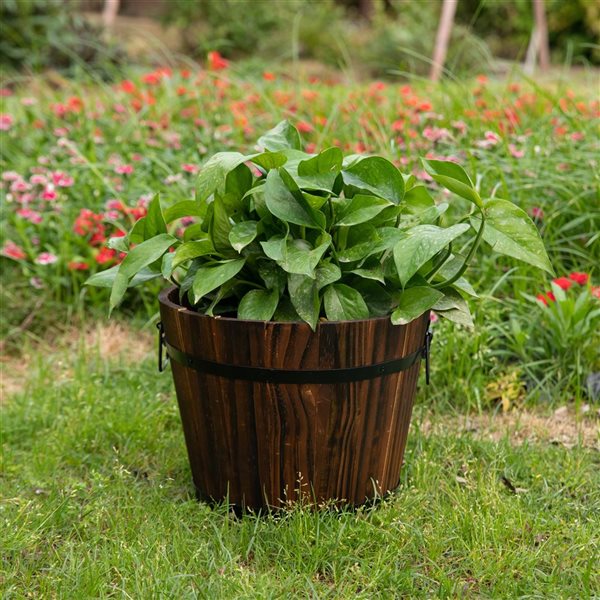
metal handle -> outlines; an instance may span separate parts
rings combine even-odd
[[[166,344],[163,324],[159,321],[156,326],[158,330],[158,371],[162,373],[165,369],[166,364],[168,364],[169,360],[168,353],[166,359],[167,360],[163,360],[163,350]]]
[[[426,385],[430,385],[430,347],[433,334],[432,330],[429,327],[425,336],[425,341],[424,346],[422,352],[422,356],[425,360],[425,365]]]

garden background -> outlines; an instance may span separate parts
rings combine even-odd
[[[597,597],[600,593],[600,440],[599,436],[600,210],[598,121],[600,4],[593,0],[545,1],[552,67],[544,72],[526,62],[534,22],[530,1],[459,0],[443,78],[438,84],[427,80],[442,2],[376,1],[124,1],[110,30],[102,29],[102,1],[4,0],[1,6],[0,165],[2,391],[1,552],[0,586],[5,597],[205,597],[209,598],[492,597]],[[318,513],[300,505],[279,516],[232,518],[225,507],[210,508],[195,501],[171,379],[155,372],[156,282],[129,291],[122,309],[107,321],[108,290],[83,286],[88,276],[116,265],[122,257],[108,242],[129,230],[157,191],[165,208],[177,199],[193,198],[195,177],[211,153],[228,149],[252,150],[259,135],[286,117],[299,129],[308,152],[336,145],[348,152],[377,152],[427,182],[418,157],[457,159],[472,175],[482,193],[509,199],[528,212],[541,232],[557,276],[553,279],[508,259],[481,254],[472,272],[481,296],[474,310],[475,330],[440,319],[433,323],[432,386],[420,384],[400,490],[373,509]],[[460,201],[440,193],[438,201]]]

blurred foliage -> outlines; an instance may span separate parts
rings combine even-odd
[[[460,0],[457,7],[456,19],[458,23],[467,26],[478,35],[485,39],[493,55],[509,59],[522,59],[525,55],[534,23],[532,0],[495,1],[491,0]],[[546,10],[550,44],[554,60],[563,60],[568,57],[600,64],[600,0],[546,0]]]
[[[370,27],[364,29],[364,39],[362,44],[352,44],[356,51],[368,66],[371,74],[380,76],[390,72],[405,72],[415,74],[426,74],[430,67],[430,59],[435,42],[436,26],[439,10],[438,3],[434,2],[415,3],[410,0],[376,0],[373,5],[374,11]],[[466,28],[461,26],[455,26],[450,43],[446,66],[451,73],[468,73],[481,72],[492,61],[486,45]]]
[[[76,64],[100,67],[104,64],[114,63],[125,58],[124,54],[113,44],[108,45],[102,38],[101,31],[80,16],[78,12],[79,4],[78,0],[1,0],[0,5],[0,19],[2,26],[0,40],[0,65],[4,67],[37,71],[47,68],[67,68]]]
[[[330,64],[338,62],[341,54],[333,33],[342,35],[341,24],[344,17],[344,10],[332,0],[288,0],[284,2],[273,2],[269,0],[257,0],[250,2],[235,0],[201,0],[197,2],[186,0],[173,0],[164,18],[165,23],[182,28],[185,51],[196,56],[203,56],[210,50],[217,50],[227,57],[237,57],[248,54],[269,56],[273,58],[287,58],[294,53],[305,58],[315,58]]]

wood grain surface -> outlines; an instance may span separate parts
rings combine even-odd
[[[408,432],[420,361],[407,370],[363,381],[331,384],[278,384],[237,380],[205,374],[171,361],[171,365],[194,482],[200,497],[207,500],[224,500],[243,508],[277,507],[299,500],[317,503],[333,500],[340,503],[357,505],[397,487]],[[321,322],[314,333],[306,323],[263,322],[203,316],[178,304],[177,290],[173,288],[160,293],[160,312],[166,338],[171,345],[198,358],[230,364],[287,369],[321,369],[363,366],[403,357],[419,349],[423,344],[428,322],[428,314],[405,326],[393,326],[388,317],[346,322]]]

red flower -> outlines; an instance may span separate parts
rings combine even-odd
[[[3,247],[0,251],[0,254],[9,258],[16,260],[22,260],[26,258],[26,254],[18,245],[11,241],[6,241]]]
[[[545,294],[538,294],[536,297],[537,300],[541,302],[545,305],[547,306],[548,304]]]
[[[226,69],[229,65],[229,61],[222,57],[218,51],[212,51],[208,53],[208,59],[209,69],[215,71]]]
[[[296,125],[297,130],[302,133],[308,133],[313,131],[314,130],[313,126],[309,123],[305,121],[298,121]]]
[[[569,274],[569,279],[580,285],[586,285],[589,279],[589,275],[587,273],[577,272],[573,272]]]
[[[79,271],[84,271],[89,269],[89,266],[86,262],[82,261],[71,261],[67,264],[67,268],[70,270]]]
[[[559,287],[564,290],[568,290],[573,284],[573,282],[569,279],[565,277],[561,277],[553,280],[553,283],[557,285]]]
[[[275,80],[275,74],[271,72],[265,71],[263,74],[263,79],[266,81],[271,81]]]
[[[128,80],[124,80],[121,84],[120,86],[121,90],[128,94],[132,94],[136,92],[136,87],[134,83],[132,81]]]
[[[114,260],[116,253],[115,249],[110,249],[106,247],[102,247],[96,256],[95,259],[98,264],[105,264]]]

